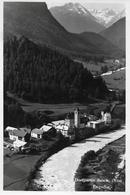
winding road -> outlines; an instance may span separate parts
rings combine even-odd
[[[36,185],[42,185],[44,189],[45,188],[50,191],[75,191],[75,187],[74,176],[80,162],[81,158],[87,151],[92,150],[97,151],[102,148],[109,143],[110,143],[120,138],[124,135],[125,135],[125,127],[123,126],[122,125],[121,129],[110,132],[100,134],[90,138],[88,138],[78,143],[76,143],[66,148],[51,156],[47,161],[47,162],[42,165],[39,172],[40,174],[39,178],[36,178],[34,181]]]
[[[124,68],[126,67],[121,67],[123,68],[120,68],[114,71],[109,71],[100,75],[101,76],[105,76],[113,74],[113,73],[118,72],[126,69]]]

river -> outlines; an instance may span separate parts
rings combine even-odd
[[[47,162],[42,165],[39,170],[40,176],[35,179],[34,181],[36,185],[43,185],[47,190],[52,191],[75,191],[75,187],[74,176],[80,162],[81,158],[84,154],[90,150],[98,151],[98,150],[103,148],[106,145],[118,139],[124,135],[125,135],[125,127],[123,126],[122,125],[121,129],[110,132],[100,134],[95,136],[91,138],[88,138],[78,143],[76,143],[66,148],[51,156],[47,161]]]

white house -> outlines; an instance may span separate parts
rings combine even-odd
[[[14,141],[18,140],[25,141],[26,137],[26,136],[30,134],[31,129],[23,128],[19,128],[19,129],[11,127],[7,127],[6,130],[8,131],[10,140],[14,140]]]
[[[70,136],[69,135],[68,133],[71,127],[72,129],[74,126],[74,119],[70,119],[68,118],[64,120],[54,121],[50,124],[52,124],[52,128],[53,127],[58,131],[56,132],[60,132],[66,137]]]
[[[87,123],[87,127],[90,127],[94,129],[98,130],[104,127],[105,126],[105,122],[102,120],[97,120],[95,121],[90,121]]]
[[[17,130],[17,128],[9,126],[8,125],[5,129],[5,131],[10,131]]]
[[[39,139],[41,139],[43,134],[43,130],[41,130],[37,128],[36,128],[32,130],[31,133],[31,137]]]
[[[18,148],[25,145],[27,142],[21,141],[22,140],[17,140],[13,142],[13,144],[14,148]]]
[[[65,124],[65,120],[59,120],[57,121],[52,121],[51,123],[53,127],[55,127],[59,125],[59,124],[62,125],[60,124]],[[49,127],[50,122],[48,125]]]
[[[31,137],[35,138],[40,139],[43,137],[43,133],[48,132],[54,127],[47,125],[43,125],[40,129],[36,128],[31,131]]]
[[[68,126],[65,124],[60,124],[56,126],[56,130],[61,132],[66,138],[68,135],[69,126]]]

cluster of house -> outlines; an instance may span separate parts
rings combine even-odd
[[[40,129],[36,128],[32,130],[29,128],[23,127],[25,128],[21,128],[9,127],[11,126],[6,127],[5,131],[8,132],[9,138],[13,147],[16,148],[18,148],[25,145],[30,139],[30,138],[34,138],[39,139],[43,138],[43,134],[47,133],[45,132],[51,133],[53,131],[57,131],[52,127],[47,125],[43,125]]]
[[[20,128],[8,127],[4,130],[8,132],[10,140],[14,140],[13,145],[15,147],[19,147],[24,145],[31,139],[29,138],[41,139],[43,138],[45,133],[50,133],[54,131],[57,132],[61,132],[65,137],[69,137],[71,138],[75,136],[75,130],[82,129],[86,130],[87,132],[87,128],[85,127],[89,127],[98,130],[106,126],[111,124],[111,115],[109,112],[105,112],[105,114],[102,110],[100,119],[92,115],[88,115],[80,113],[79,109],[77,107],[74,111],[74,113],[69,113],[65,119],[66,120],[52,121],[52,122],[42,126],[42,127],[38,129],[39,128],[31,129],[33,130],[26,128]]]
[[[7,126],[9,127],[6,127],[5,131],[8,132],[9,137],[10,141],[11,141],[9,145],[11,145],[15,148],[18,148],[25,145],[29,140],[30,138],[31,129],[24,127],[26,128],[18,128]]]

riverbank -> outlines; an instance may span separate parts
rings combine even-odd
[[[123,137],[109,144],[102,149],[97,152],[94,152],[93,150],[86,153],[82,156],[79,167],[78,168],[75,175],[75,190],[78,191],[125,191],[125,164],[124,166],[125,160],[125,136],[123,136]]]
[[[75,187],[74,176],[78,166],[80,162],[81,156],[86,152],[90,150],[99,151],[97,150],[101,149],[108,144],[118,139],[124,135],[125,135],[125,130],[123,126],[121,129],[110,132],[100,134],[90,138],[83,140],[80,142],[72,145],[66,148],[51,156],[46,163],[43,163],[43,164],[37,173],[37,174],[36,178],[32,181],[35,187],[36,186],[41,190],[56,191],[54,190],[61,191],[75,191]]]

